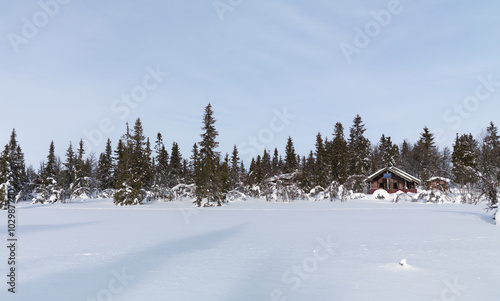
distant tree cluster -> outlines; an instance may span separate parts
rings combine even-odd
[[[54,142],[50,144],[48,156],[36,172],[32,166],[25,168],[23,152],[16,139],[15,129],[0,158],[0,206],[4,208],[9,199],[32,199],[36,202],[65,202],[75,199],[102,197],[113,197],[115,205],[137,205],[152,200],[172,200],[179,197],[181,192],[190,192],[197,206],[219,206],[235,194],[269,198],[281,183],[294,183],[302,191],[324,191],[334,195],[340,186],[359,192],[366,192],[365,177],[387,166],[395,166],[421,179],[424,187],[431,177],[451,178],[462,191],[466,202],[473,203],[485,198],[493,208],[497,206],[500,186],[500,137],[493,121],[478,139],[469,134],[457,135],[452,151],[446,147],[442,150],[436,147],[434,134],[425,126],[418,140],[413,143],[406,140],[397,145],[384,133],[376,144],[371,142],[365,137],[365,126],[360,115],[355,116],[346,136],[344,126],[338,121],[334,126],[331,136],[316,135],[314,148],[305,157],[296,153],[293,138],[289,136],[282,155],[276,147],[273,151],[265,149],[262,154],[252,159],[247,171],[239,156],[236,144],[231,154],[221,154],[218,149],[216,122],[211,104],[207,104],[202,119],[202,131],[199,142],[194,143],[189,159],[182,157],[177,143],[173,142],[169,152],[164,144],[162,133],[157,134],[153,145],[144,134],[141,120],[137,119],[132,129],[127,123],[125,132],[113,150],[112,141],[107,140],[105,151],[97,157],[93,154],[85,154],[85,144],[81,139],[76,148],[70,143],[62,160],[56,156]],[[290,195],[283,186],[280,193]]]

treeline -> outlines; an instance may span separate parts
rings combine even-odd
[[[0,158],[0,200],[3,206],[9,200],[32,199],[36,202],[63,202],[78,198],[112,197],[116,205],[136,205],[155,199],[171,200],[177,197],[180,190],[191,191],[197,206],[220,205],[236,193],[258,197],[269,196],[270,178],[285,174],[293,174],[296,178],[295,187],[303,192],[343,186],[358,192],[366,192],[365,177],[384,167],[393,165],[421,179],[424,185],[432,177],[438,176],[452,179],[465,197],[476,199],[486,199],[491,206],[496,206],[500,184],[500,139],[497,128],[492,121],[478,139],[469,134],[458,135],[452,149],[436,147],[434,134],[425,126],[417,142],[404,141],[396,145],[389,136],[383,135],[377,143],[370,142],[364,135],[366,129],[361,117],[355,116],[346,136],[344,127],[339,121],[334,125],[332,135],[323,136],[320,132],[316,135],[314,148],[306,156],[295,153],[293,138],[289,137],[282,155],[276,147],[273,151],[267,149],[251,161],[248,171],[239,157],[238,149],[235,145],[231,154],[218,152],[217,132],[212,106],[208,103],[202,117],[202,131],[199,142],[194,143],[189,157],[184,159],[175,141],[169,149],[165,146],[162,134],[158,133],[154,142],[145,137],[141,120],[137,119],[132,128],[127,124],[125,132],[114,149],[109,138],[104,152],[97,157],[93,154],[86,155],[82,139],[76,148],[70,143],[63,159],[56,156],[54,142],[50,144],[48,156],[36,172],[32,166],[25,168],[23,154],[14,130]]]

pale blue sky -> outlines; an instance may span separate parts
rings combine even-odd
[[[492,121],[499,123],[500,75],[500,2],[491,0],[478,2],[442,0],[438,1],[385,0],[317,1],[206,0],[178,1],[69,1],[41,0],[49,5],[44,10],[37,1],[4,1],[0,13],[1,42],[0,83],[1,103],[0,140],[7,144],[11,128],[16,129],[28,163],[35,166],[46,157],[50,141],[55,140],[57,153],[62,157],[70,141],[75,145],[87,133],[96,133],[101,121],[107,122],[105,138],[110,137],[115,145],[125,129],[125,122],[133,123],[138,116],[142,119],[146,133],[153,141],[158,131],[163,134],[169,149],[173,139],[179,143],[184,158],[189,157],[192,146],[199,138],[203,109],[209,101],[213,104],[219,132],[220,152],[230,152],[234,144],[242,146],[240,151],[250,154],[252,137],[257,137],[258,152],[276,147],[283,152],[287,136],[292,136],[298,153],[305,155],[313,148],[316,132],[330,136],[337,121],[344,123],[347,137],[354,116],[360,113],[367,127],[366,135],[375,144],[383,133],[399,144],[405,139],[416,141],[425,124],[434,132],[444,133],[439,146],[451,146],[456,132],[478,134]],[[147,68],[170,74],[158,84],[148,77],[149,90],[144,90],[143,81],[148,74]],[[121,94],[147,92],[142,102],[121,103]],[[356,53],[346,57],[340,45],[348,45],[358,48]],[[105,146],[96,139],[97,143],[87,143],[90,151],[101,152]],[[276,110],[296,116],[283,122],[276,115]],[[233,4],[230,10],[217,12],[214,3],[220,6]]]

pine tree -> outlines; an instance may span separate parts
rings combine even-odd
[[[200,162],[200,173],[201,177],[199,180],[199,184],[196,189],[199,191],[198,195],[207,199],[206,205],[210,205],[211,202],[217,202],[217,206],[221,206],[221,198],[220,194],[221,190],[219,179],[218,167],[219,153],[215,151],[219,144],[216,140],[218,133],[214,125],[216,121],[213,116],[213,111],[210,103],[206,106],[203,118],[203,128],[202,126],[203,133],[200,135],[202,139],[199,143],[200,148],[199,152]]]
[[[291,137],[288,137],[287,143],[285,151],[284,174],[285,173],[291,173],[295,172],[298,168],[298,164],[297,157],[294,146],[293,141]]]

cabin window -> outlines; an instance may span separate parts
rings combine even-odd
[[[398,189],[398,183],[394,182],[396,183],[393,183],[393,189]]]

